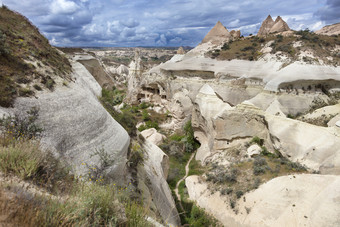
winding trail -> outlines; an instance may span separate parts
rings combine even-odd
[[[185,172],[186,172],[184,177],[183,177],[177,182],[175,190],[174,189],[177,198],[179,202],[181,208],[184,213],[184,209],[182,205],[181,196],[178,191],[179,186],[182,181],[185,180],[189,173],[190,168],[189,167],[190,163],[192,160],[195,154],[195,151],[191,156],[187,163],[185,167]]]

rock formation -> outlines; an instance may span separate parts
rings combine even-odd
[[[274,24],[269,31],[269,33],[273,33],[280,32],[289,31],[290,29],[287,23],[286,23],[279,15],[276,19]]]
[[[273,20],[271,16],[269,14],[268,16],[263,22],[259,30],[257,35],[260,36],[265,36],[270,34],[271,33],[280,32],[289,31],[290,29],[286,22],[279,16],[276,18],[275,23]]]
[[[182,48],[184,47],[179,47],[178,51],[177,49],[177,54],[182,55],[186,54],[185,53],[184,49]]]
[[[337,24],[329,25],[328,25],[317,31],[315,31],[316,34],[325,35],[330,35],[328,36],[335,35],[339,35],[340,33],[340,23],[335,23]]]
[[[146,153],[144,164],[145,174],[144,178],[146,183],[144,187],[147,187],[150,194],[148,198],[145,198],[144,204],[153,204],[161,216],[164,221],[172,226],[179,226],[180,220],[176,207],[175,203],[168,185],[166,181],[168,175],[169,169],[169,157],[158,147],[154,144],[146,140],[143,144],[143,148]],[[142,181],[141,177],[138,178]],[[143,191],[143,185],[141,189]]]
[[[220,221],[226,226],[250,227],[253,226],[257,227],[268,226],[313,226],[340,226],[340,221],[338,215],[340,212],[340,208],[338,204],[339,197],[340,177],[331,175],[322,176],[318,175],[302,174],[304,175],[285,176],[276,178],[262,185],[256,190],[248,193],[241,199],[237,202],[239,209],[237,215],[229,206],[230,202],[228,197],[220,194],[220,192],[211,193],[208,184],[204,183],[196,176],[189,176],[186,180],[186,184],[190,199],[196,201],[198,205],[216,217]]]
[[[229,40],[231,37],[230,33],[219,20],[216,24],[208,33],[204,38],[202,41],[202,43],[206,43],[210,41],[210,42],[214,44],[218,44]]]
[[[269,16],[263,21],[261,26],[257,34],[259,36],[264,36],[268,34],[269,34],[270,29],[272,28],[274,24],[274,20],[272,19],[271,15],[267,15]]]
[[[234,30],[230,31],[230,34],[233,39],[237,39],[241,37],[241,33],[240,30]]]
[[[35,98],[19,98],[15,103],[13,112],[24,113],[32,107],[39,107],[39,115],[38,122],[44,129],[43,135],[41,139],[41,146],[46,150],[52,151],[56,156],[61,158],[72,167],[76,174],[84,174],[89,171],[83,163],[100,165],[99,161],[99,157],[91,156],[96,151],[102,149],[109,154],[117,158],[116,164],[109,169],[107,173],[117,179],[123,178],[125,174],[126,158],[130,139],[124,128],[117,123],[105,109],[98,100],[97,97],[101,95],[101,87],[93,77],[82,64],[75,62],[72,65],[74,72],[73,76],[76,82],[69,83],[68,87],[57,87],[54,92],[47,92],[41,93]]]

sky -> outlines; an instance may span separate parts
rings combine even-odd
[[[288,24],[291,29],[298,30],[304,29],[317,30],[326,25],[340,22],[340,0],[215,0],[0,0],[5,5],[29,18],[50,41],[51,45],[60,46],[94,47],[115,46],[123,47],[130,46],[197,46],[217,21],[221,21],[228,30],[239,29],[242,35],[256,34],[262,22],[269,14],[274,18],[280,15]]]

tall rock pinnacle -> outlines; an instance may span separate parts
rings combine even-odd
[[[215,44],[217,44],[230,39],[231,37],[230,33],[223,25],[219,20],[214,27],[210,30],[203,40],[202,43],[205,43],[210,41]]]

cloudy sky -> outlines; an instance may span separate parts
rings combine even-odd
[[[59,46],[190,46],[196,46],[219,19],[229,30],[240,29],[243,35],[256,34],[262,22],[270,13],[274,18],[280,15],[292,29],[298,30],[308,28],[312,30],[317,30],[325,25],[340,22],[340,0],[205,0],[0,0],[11,9],[19,12],[29,18],[49,40],[51,44]]]

